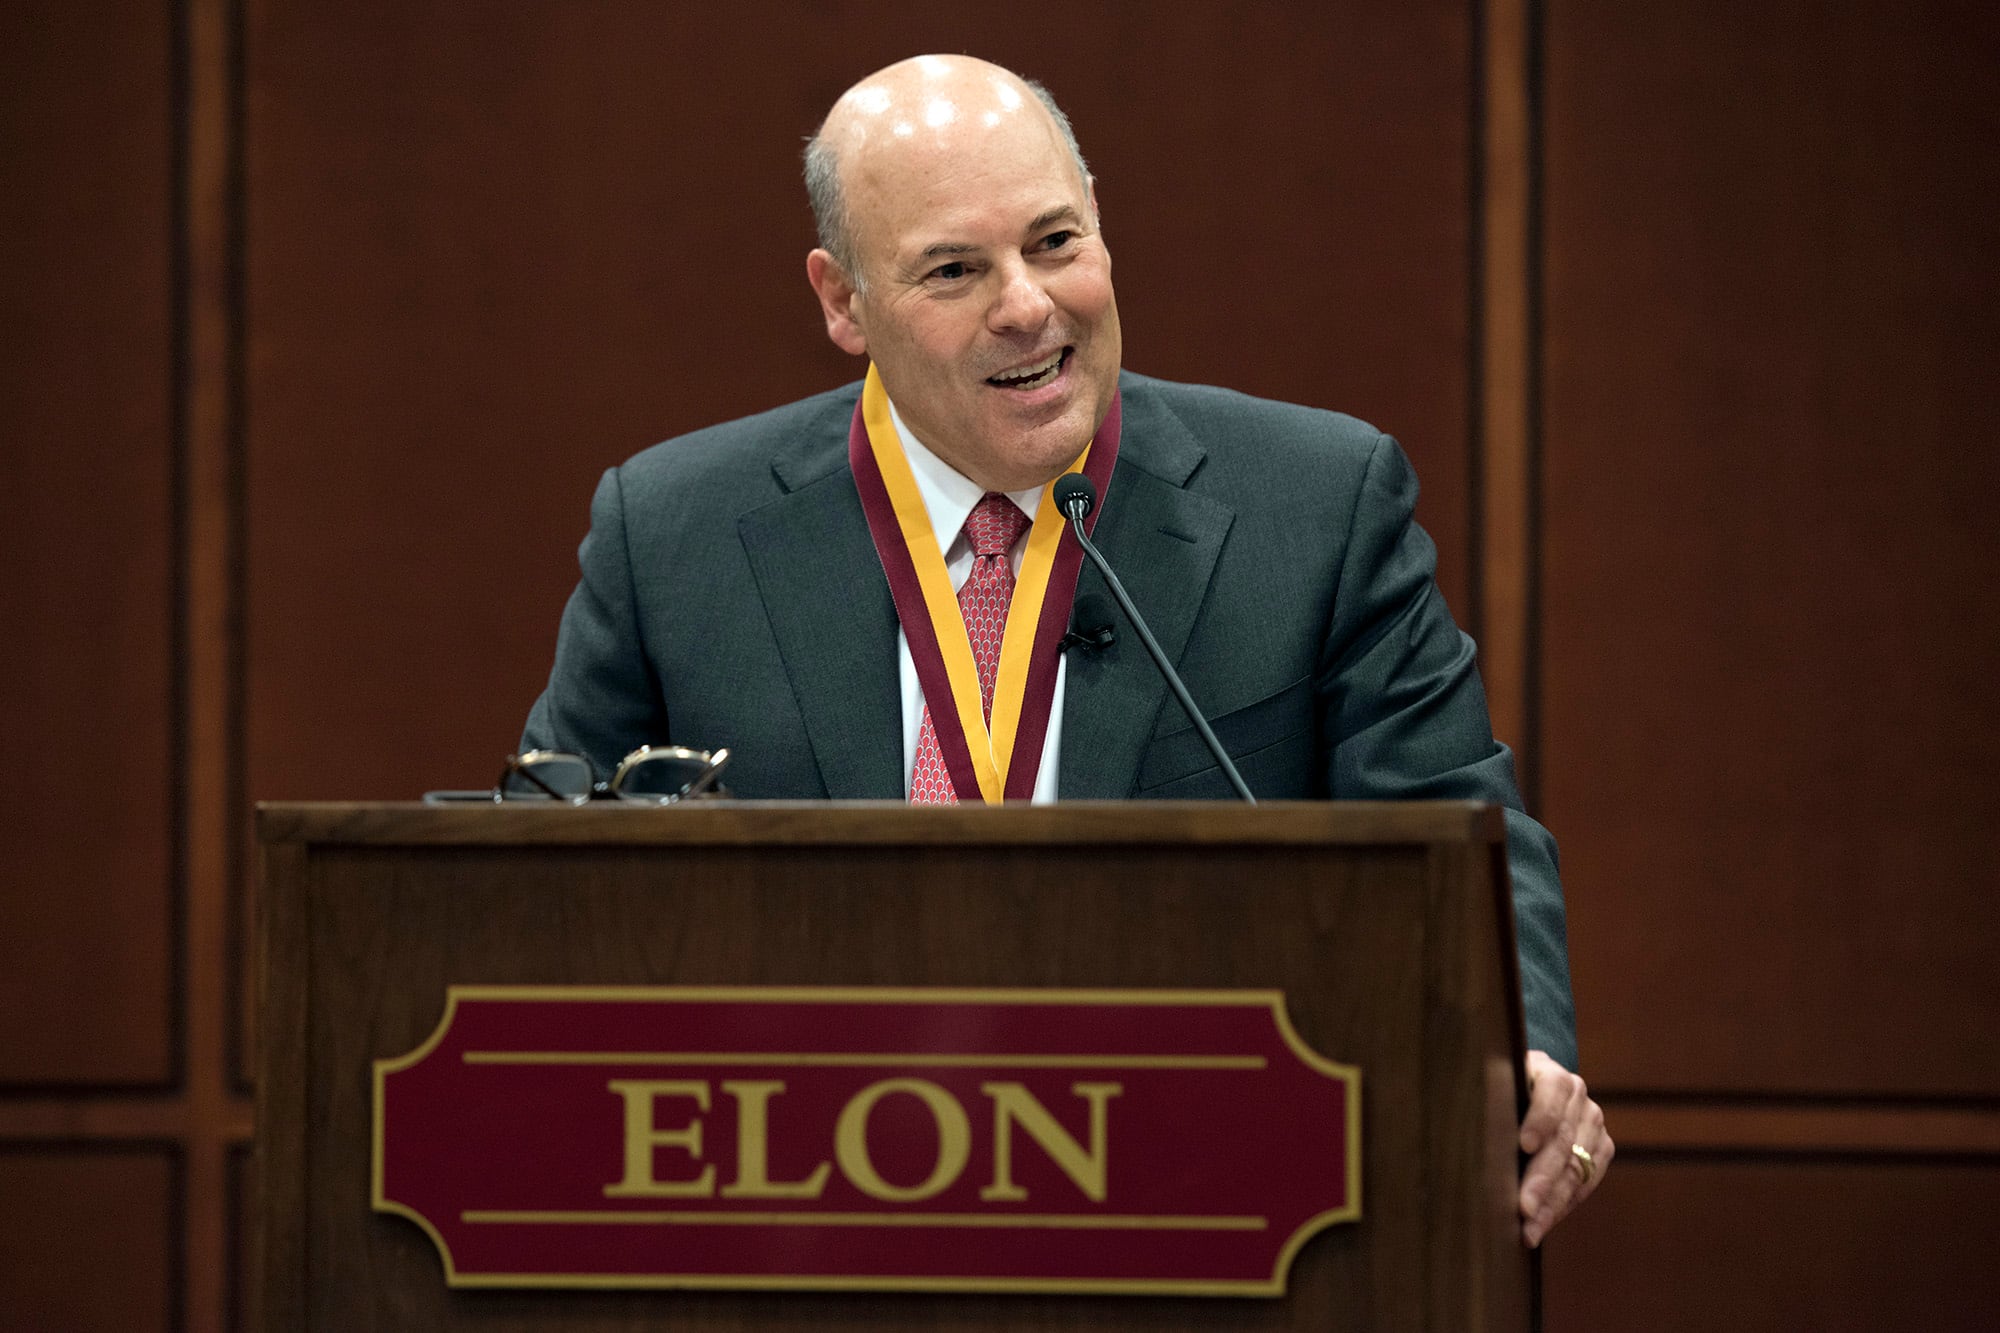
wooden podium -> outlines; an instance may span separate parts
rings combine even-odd
[[[1533,1258],[1520,1245],[1514,1202],[1522,1034],[1500,811],[1472,804],[1071,804],[1034,808],[913,809],[903,805],[715,803],[666,808],[271,804],[258,813],[262,864],[256,1307],[265,1329],[282,1332],[462,1329],[1341,1329],[1518,1330],[1532,1327]],[[1304,1045],[1361,1073],[1360,1218],[1316,1233],[1292,1259],[1281,1297],[952,1292],[452,1289],[436,1248],[416,1224],[370,1209],[374,1062],[418,1049],[439,1027],[449,986],[908,987],[1278,991]]]

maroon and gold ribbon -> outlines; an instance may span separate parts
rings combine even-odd
[[[866,517],[885,572],[954,789],[962,803],[1031,799],[1048,728],[1062,640],[1068,628],[1082,554],[1078,544],[1061,542],[1065,518],[1056,510],[1050,482],[1043,487],[1007,617],[989,727],[972,650],[938,539],[891,417],[886,391],[871,364],[850,428],[850,461]],[[1082,471],[1105,496],[1117,455],[1121,406],[1115,397],[1095,437],[1067,471]],[[1092,533],[1102,502],[1085,520]]]

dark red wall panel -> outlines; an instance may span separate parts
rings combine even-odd
[[[174,1277],[178,1203],[175,1164],[165,1152],[69,1147],[25,1152],[0,1145],[0,1325],[19,1330],[60,1330],[64,1333],[143,1333],[176,1328]]]
[[[2000,1096],[1992,959],[2000,952],[2000,842],[1994,838],[1990,759],[1999,747],[2000,527],[1989,511],[2000,488],[2000,404],[1990,387],[2000,348],[1999,102],[1991,94],[2000,23],[1992,6],[1879,4],[1844,8],[1834,23],[1801,6],[1548,6],[1543,772],[1545,813],[1563,837],[1585,1052],[1598,1081],[1627,1089]]]
[[[1582,1218],[1550,1239],[1546,1260],[1546,1333],[1685,1333],[1689,1330],[1856,1333],[1906,1328],[1934,1333],[1985,1333],[2000,1310],[2000,1272],[1990,1262],[1991,1219],[2000,1213],[2000,1165],[1942,1162],[1622,1160]]]
[[[0,677],[12,776],[0,844],[0,1077],[0,1084],[146,1083],[170,1078],[174,652],[172,259],[174,235],[169,14],[115,3],[35,3],[0,6],[0,49],[8,53],[0,90],[0,229],[8,273],[0,288],[0,505],[0,623],[7,637]]]

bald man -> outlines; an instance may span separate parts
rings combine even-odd
[[[1508,751],[1493,738],[1470,642],[1455,626],[1434,584],[1434,547],[1412,520],[1416,483],[1395,441],[1350,417],[1122,372],[1118,311],[1092,181],[1065,117],[1040,87],[970,57],[921,56],[870,75],[840,98],[807,151],[806,180],[821,232],[806,268],[833,343],[870,363],[864,382],[656,446],[603,477],[548,687],[530,714],[521,747],[583,753],[604,773],[640,744],[731,748],[730,786],[742,797],[949,800],[1228,797],[1223,777],[1130,636],[1076,652],[1062,638],[1082,575],[1048,491],[1070,469],[1095,480],[1103,501],[1087,522],[1255,794],[1269,798],[1478,799],[1506,806],[1533,1094],[1521,1131],[1523,1240],[1533,1245],[1598,1183],[1615,1148],[1577,1075],[1561,893],[1550,836],[1522,812]]]

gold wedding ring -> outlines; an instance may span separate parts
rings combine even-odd
[[[1571,1150],[1575,1163],[1580,1165],[1580,1183],[1584,1186],[1588,1186],[1594,1176],[1596,1167],[1592,1154],[1580,1145],[1572,1143]]]

